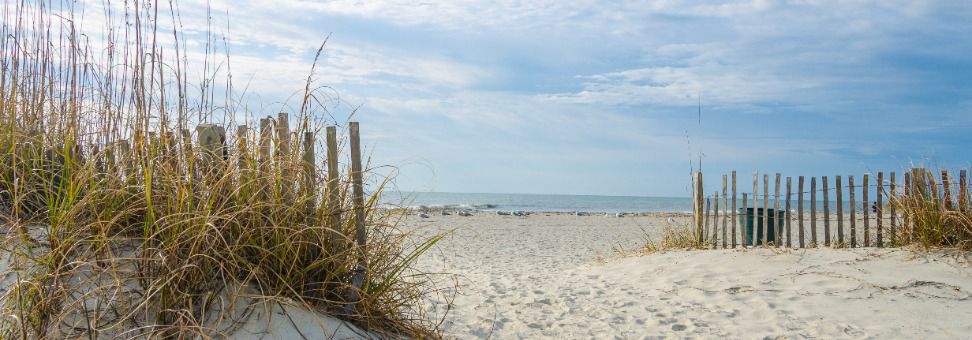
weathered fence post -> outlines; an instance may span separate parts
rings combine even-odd
[[[260,174],[262,181],[267,181],[269,178],[271,162],[270,157],[270,151],[272,138],[271,125],[271,118],[268,117],[260,120],[260,129],[259,152]]]
[[[268,117],[260,120],[260,128],[258,169],[258,176],[257,187],[260,196],[265,198],[271,196],[272,188],[269,184],[272,180],[271,175],[271,166],[272,118]]]
[[[707,197],[705,203],[705,214],[704,225],[700,239],[700,247],[704,249],[707,242],[706,236],[708,236],[708,232],[711,225],[712,218],[711,217],[711,198]]]
[[[942,190],[943,203],[946,211],[954,210],[952,199],[951,190],[951,184],[949,174],[947,170],[940,170],[942,185],[943,189]]]
[[[723,186],[722,190],[723,208],[722,225],[721,229],[722,237],[722,247],[723,249],[727,248],[727,243],[728,205],[728,176],[723,174]]]
[[[804,176],[799,176],[798,179],[798,239],[800,249],[805,248],[805,237],[804,214],[804,206],[805,180]]]
[[[247,174],[247,166],[248,168],[246,157],[248,153],[247,144],[247,135],[248,129],[246,125],[238,125],[236,131],[237,153],[237,165],[239,173],[239,185],[243,185]]]
[[[942,204],[942,200],[938,193],[937,184],[933,172],[927,169],[922,168],[921,170],[923,174],[923,180],[924,184],[929,191],[935,206],[939,207],[939,210],[944,211],[944,204]]]
[[[196,128],[197,138],[201,153],[200,156],[204,178],[209,178],[219,166],[225,150],[225,129],[221,126],[210,124],[199,124]]]
[[[691,179],[690,188],[691,192],[692,208],[692,227],[694,231],[693,236],[694,238],[697,234],[699,223],[698,224],[699,210],[697,184],[697,172],[693,170],[690,175]]]
[[[812,247],[819,247],[819,244],[817,242],[817,231],[816,224],[817,220],[816,215],[816,201],[817,203],[816,194],[816,177],[811,177],[811,187],[810,191],[811,195],[811,200],[810,215],[811,243]]]
[[[742,195],[742,210],[743,212],[740,216],[740,223],[739,227],[740,231],[740,243],[743,249],[747,247],[746,234],[749,229],[746,228],[747,222],[749,221],[748,217],[748,198],[747,193],[743,192]]]
[[[696,173],[695,190],[696,205],[698,209],[698,213],[696,215],[696,228],[697,242],[700,244],[704,242],[705,224],[705,217],[703,209],[704,208],[703,173],[699,171]]]
[[[850,230],[849,245],[852,249],[856,247],[856,200],[855,193],[854,176],[849,174],[848,179],[849,194],[850,214]]]
[[[762,222],[763,220],[762,230],[763,232],[762,245],[764,248],[768,247],[768,227],[769,207],[768,203],[769,195],[769,178],[768,174],[764,174],[763,181],[763,215]]]
[[[890,216],[889,233],[888,241],[890,246],[894,246],[897,245],[897,224],[896,207],[895,207],[898,203],[898,198],[896,194],[896,179],[895,172],[891,171],[890,174],[890,188],[888,200]]]
[[[782,227],[783,221],[779,220],[780,199],[781,185],[781,174],[776,172],[775,176],[774,199],[773,217],[774,221],[774,237],[775,239],[773,243],[776,248],[780,247],[783,241],[782,232]]]
[[[824,219],[823,217],[824,225],[824,246],[831,246],[830,229],[830,220],[829,197],[829,191],[828,176],[822,176],[822,181],[823,207]]]
[[[714,218],[712,222],[711,237],[711,248],[716,250],[718,243],[718,237],[720,213],[719,206],[720,195],[717,190],[714,194]]]
[[[878,172],[878,179],[877,181],[878,187],[876,195],[877,195],[876,212],[876,227],[877,231],[876,236],[876,244],[878,248],[883,247],[883,191],[884,187],[883,180],[884,176],[883,172]]]
[[[314,216],[314,212],[316,209],[316,194],[317,190],[316,185],[315,145],[314,140],[314,132],[310,131],[305,131],[303,141],[303,156],[302,154],[304,177],[303,189],[305,198],[308,199],[306,208],[309,216]]]
[[[734,169],[732,172],[731,179],[732,183],[731,187],[732,193],[732,216],[731,221],[732,229],[731,233],[732,239],[731,245],[734,250],[737,246],[737,231],[736,233],[737,225],[737,201],[737,177],[736,172]]]
[[[914,195],[914,191],[912,184],[912,180],[913,168],[904,174],[905,185],[903,195],[905,200],[913,199]],[[914,231],[908,213],[903,213],[903,220],[902,229],[908,233],[909,237],[909,241],[913,241],[913,233]],[[898,202],[901,202],[900,198]]]
[[[328,126],[326,129],[326,138],[327,158],[326,162],[327,168],[327,180],[326,187],[327,193],[326,200],[326,204],[328,219],[327,225],[332,255],[340,252],[345,238],[341,232],[342,228],[341,219],[341,196],[339,190],[339,176],[340,170],[338,166],[337,131],[335,126]]]
[[[367,232],[365,228],[365,214],[362,171],[362,164],[359,131],[359,126],[358,122],[349,122],[350,135],[351,171],[353,194],[352,200],[354,212],[354,218],[356,233],[356,243],[359,249],[358,263],[354,271],[352,282],[354,297],[351,302],[357,302],[358,298],[358,292],[362,287],[365,280],[367,264],[367,252],[366,248],[367,236]]]
[[[785,246],[792,249],[792,239],[791,224],[792,216],[791,212],[792,190],[792,177],[788,176],[786,179],[786,196],[785,213],[786,219],[785,228],[786,238],[786,242]]]
[[[287,161],[291,156],[291,144],[289,129],[289,122],[288,113],[284,112],[279,112],[277,122],[277,127],[276,155],[281,184],[281,196],[285,202],[291,202],[293,197],[292,194],[294,181],[291,170],[286,166],[291,163]]]
[[[843,217],[843,207],[842,184],[842,179],[840,175],[835,176],[835,186],[837,199],[836,203],[837,215],[837,244],[843,246],[844,240]]]
[[[869,174],[864,174],[863,177],[862,187],[863,217],[863,247],[870,247],[869,217],[870,209],[870,204],[868,196],[869,192]]]
[[[758,193],[758,171],[754,171],[753,176],[753,202],[752,209],[753,209],[751,237],[751,246],[755,248],[757,243],[758,235],[757,231],[759,223]]]

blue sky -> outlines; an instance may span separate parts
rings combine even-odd
[[[341,119],[355,107],[373,163],[398,166],[397,186],[403,190],[682,196],[689,196],[689,161],[701,159],[709,178],[733,169],[747,175],[754,171],[812,176],[899,170],[915,162],[954,169],[969,167],[972,131],[972,1],[590,1],[526,0],[417,2],[411,1],[306,1],[284,0],[243,1],[211,0],[212,28],[228,38],[234,82],[248,82],[247,94],[253,110],[271,113],[301,88],[319,44],[330,34],[316,77],[318,84],[331,86],[342,103],[331,111]],[[206,0],[178,2],[189,49],[198,49],[206,28]]]

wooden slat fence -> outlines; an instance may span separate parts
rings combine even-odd
[[[753,172],[753,187],[751,192],[738,191],[736,171],[722,176],[721,190],[706,195],[703,172],[693,172],[693,219],[698,241],[707,248],[768,247],[808,248],[819,247],[893,247],[909,241],[897,239],[902,235],[910,236],[914,221],[902,214],[898,199],[904,195],[915,195],[924,198],[944,211],[967,212],[970,208],[970,193],[966,170],[959,170],[957,182],[946,169],[940,172],[937,179],[931,170],[916,167],[904,172],[904,182],[901,187],[895,172],[864,173],[859,184],[854,175],[834,176],[833,188],[827,176],[810,176],[808,191],[805,176],[797,176],[796,190],[793,190],[793,177],[785,176],[785,187],[781,187],[782,174],[776,173],[771,194],[769,174],[762,174],[762,184],[759,172]],[[822,224],[822,230],[817,230],[818,223]],[[822,185],[818,191],[818,177]],[[818,211],[818,203],[822,205],[822,210]],[[742,202],[736,202],[740,195]],[[871,182],[872,175],[877,181]]]

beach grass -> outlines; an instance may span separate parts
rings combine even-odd
[[[663,229],[661,239],[656,241],[651,237],[648,231],[643,230],[644,236],[644,244],[641,250],[644,253],[652,253],[665,250],[690,249],[697,250],[706,248],[693,228],[687,224],[680,224],[670,223]]]
[[[122,12],[111,13],[102,38],[91,37],[78,25],[82,5],[6,1],[3,6],[0,40],[0,218],[7,234],[2,251],[13,265],[0,304],[4,318],[0,324],[0,339],[132,337],[195,338],[224,337],[233,333],[256,306],[233,307],[243,300],[268,304],[292,302],[342,318],[376,334],[436,339],[440,335],[422,307],[426,297],[437,292],[426,275],[413,269],[414,261],[440,238],[436,237],[417,242],[396,227],[401,217],[393,211],[378,209],[378,200],[388,179],[375,176],[365,178],[371,184],[363,212],[367,229],[367,246],[356,244],[350,171],[341,171],[334,204],[323,204],[330,195],[325,172],[304,162],[297,138],[278,140],[270,157],[258,147],[256,128],[218,148],[203,148],[191,142],[200,123],[214,123],[225,130],[247,117],[232,89],[231,78],[218,85],[211,70],[225,64],[194,65],[186,59],[175,5],[150,2],[129,2]],[[318,135],[331,116],[310,82],[299,87],[296,136]],[[364,263],[365,280],[354,283],[355,271]],[[223,89],[227,102],[216,104],[218,87]],[[203,74],[202,82],[191,82],[189,74]],[[202,73],[189,72],[198,65]]]
[[[892,245],[909,245],[925,250],[944,248],[954,248],[964,250],[972,250],[972,213],[967,206],[967,200],[959,199],[959,205],[952,204],[953,197],[947,196],[938,186],[934,177],[931,172],[922,169],[913,172],[914,176],[911,190],[891,196],[889,204],[893,206],[909,221],[908,225],[896,229],[892,239]]]

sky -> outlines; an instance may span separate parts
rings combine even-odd
[[[191,57],[197,56],[208,31],[225,38],[235,84],[244,84],[253,116],[265,116],[294,103],[293,94],[302,90],[319,45],[328,38],[313,78],[336,100],[330,111],[342,123],[354,109],[371,162],[395,168],[397,189],[411,191],[677,196],[690,196],[690,171],[701,165],[714,189],[719,175],[736,169],[744,180],[754,171],[795,176],[847,175],[900,170],[915,164],[956,170],[969,167],[972,125],[972,1],[844,1],[840,0],[748,1],[607,1],[515,0],[413,1],[181,0],[177,7]]]

